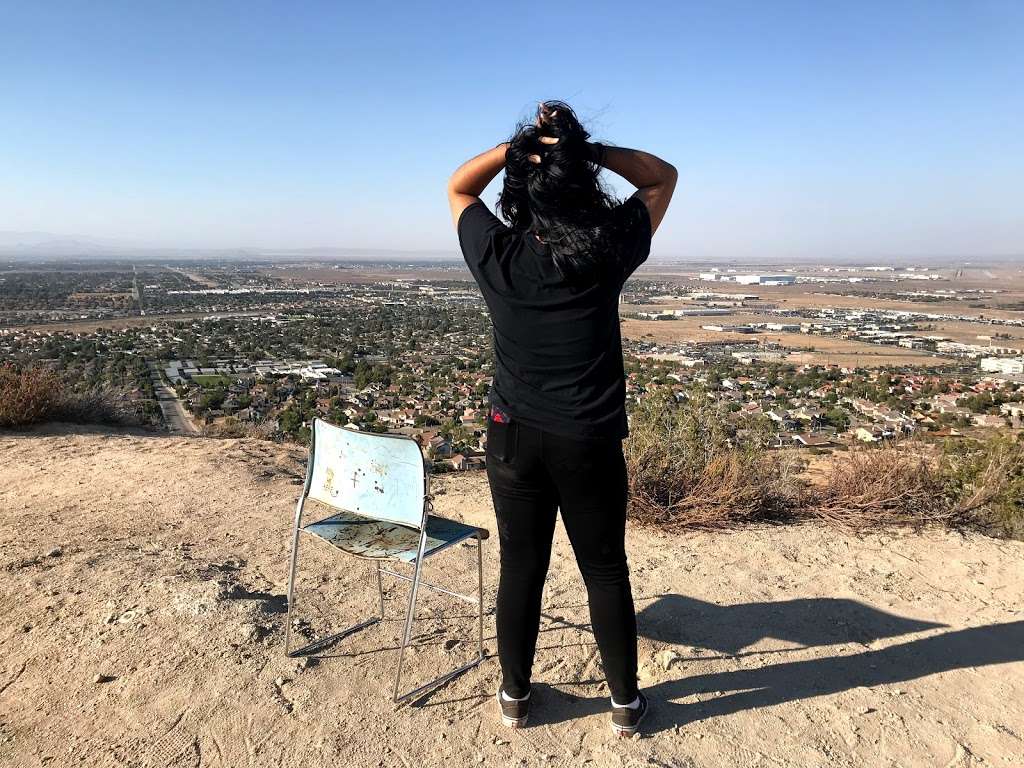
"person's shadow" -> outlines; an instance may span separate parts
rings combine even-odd
[[[683,677],[643,687],[654,705],[643,730],[650,732],[750,709],[840,692],[856,687],[892,684],[955,669],[1024,661],[1024,620],[935,634],[875,650]],[[771,638],[794,643],[802,647],[866,643],[946,626],[889,614],[852,600],[824,598],[721,606],[669,593],[638,613],[639,634],[661,642],[703,648],[734,656],[762,638]],[[597,697],[545,696],[545,705],[536,709],[538,725],[608,711],[607,694]],[[680,698],[703,693],[725,694],[693,703],[676,703]],[[671,668],[678,674],[685,669],[686,656]],[[748,653],[767,655],[762,650]]]
[[[877,640],[941,627],[945,625],[896,616],[850,599],[836,598],[814,598],[723,606],[676,594],[664,594],[637,614],[638,633],[658,642],[708,649],[735,656],[766,637],[806,647],[851,643],[866,644]]]

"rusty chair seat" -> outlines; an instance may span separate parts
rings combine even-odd
[[[318,536],[339,549],[355,556],[371,559],[396,560],[408,563],[415,563],[421,535],[420,531],[412,527],[365,517],[349,511],[341,512],[302,527],[305,532]],[[475,537],[482,532],[482,538],[487,538],[487,532],[460,522],[430,515],[426,524],[426,541],[423,553],[424,558],[450,546]]]

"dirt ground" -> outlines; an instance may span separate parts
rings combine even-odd
[[[755,294],[763,302],[783,310],[832,308],[897,310],[915,313],[937,313],[978,318],[977,322],[959,321],[937,321],[921,324],[921,335],[939,335],[958,342],[1016,349],[1024,348],[1024,330],[1015,326],[990,324],[982,320],[988,318],[1020,320],[1021,312],[992,307],[1016,305],[1024,301],[1024,275],[1019,268],[1004,266],[986,270],[975,270],[972,279],[929,282],[906,280],[895,283],[860,284],[856,286],[799,284],[787,286],[747,286],[725,283],[682,281],[679,275],[660,274],[670,281],[677,280],[685,287],[729,294]],[[777,343],[790,350],[815,350],[794,355],[793,362],[827,365],[940,367],[958,364],[957,360],[924,352],[828,336],[766,331],[751,335],[705,330],[700,326],[717,323],[729,325],[787,321],[780,316],[753,308],[743,308],[728,316],[689,316],[667,321],[624,320],[623,337],[673,343],[711,341],[720,342]],[[921,302],[895,298],[896,291],[966,290],[971,288],[998,289],[1004,292],[964,301],[948,300]],[[631,312],[694,307],[692,302],[668,299],[650,305],[623,305],[622,310]],[[660,275],[656,272],[644,273],[643,266],[637,276],[651,279]],[[892,293],[894,297],[874,297],[871,293]],[[985,339],[1000,333],[1008,338]]]
[[[693,316],[672,320],[650,320],[624,319],[622,323],[622,335],[624,339],[644,340],[659,343],[710,342],[720,343],[777,344],[788,350],[800,350],[791,354],[790,360],[808,364],[862,367],[904,366],[941,367],[956,364],[954,359],[938,357],[925,352],[834,337],[799,333],[770,331],[747,334],[706,330],[700,326],[718,322],[733,325],[761,322],[776,322],[780,318],[746,313],[738,313],[722,318]]]
[[[1024,270],[1016,267],[980,271],[970,279],[929,281],[906,280],[856,284],[831,284],[799,283],[787,286],[748,286],[731,283],[693,281],[693,270],[671,273],[656,265],[645,264],[637,271],[637,279],[663,279],[700,290],[727,293],[745,293],[757,295],[761,301],[777,303],[780,308],[806,308],[845,307],[859,309],[880,309],[1007,319],[1020,319],[1019,311],[1003,309],[1002,305],[1020,303],[1024,298]],[[962,292],[977,290],[1001,290],[999,294],[990,294],[981,299],[974,297],[968,302],[954,299],[919,302],[896,296],[898,292],[933,292],[942,290]],[[816,271],[797,269],[797,274],[811,274]],[[766,270],[753,268],[739,271],[762,272]],[[667,306],[678,306],[670,301]]]
[[[497,661],[493,658],[412,706],[396,710],[389,699],[407,583],[386,579],[385,620],[327,649],[318,661],[299,661],[282,655],[289,533],[304,453],[258,441],[146,436],[54,426],[26,435],[0,434],[0,755],[3,766],[412,766],[515,765],[820,767],[825,766],[1024,766],[1024,544],[941,532],[853,537],[806,526],[674,537],[632,528],[628,541],[640,631],[641,682],[655,705],[642,737],[623,741],[611,735],[600,663],[588,622],[584,591],[561,527],[545,596],[530,728],[507,731],[496,716]],[[365,561],[341,558],[326,544],[306,540],[296,607],[304,637],[372,616],[378,608],[377,583]],[[471,656],[475,640],[473,610],[467,605],[428,595],[413,630],[421,646],[407,664],[409,685]],[[494,528],[485,476],[477,473],[437,478],[437,513]],[[464,545],[427,562],[427,579],[468,590],[476,583],[474,547]],[[485,542],[485,647],[493,655],[497,541]]]

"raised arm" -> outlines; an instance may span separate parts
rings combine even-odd
[[[678,176],[676,168],[669,163],[647,152],[626,148],[591,144],[595,160],[604,167],[623,177],[638,189],[633,196],[641,199],[647,206],[651,221],[652,234],[656,231],[664,217],[672,197]]]
[[[474,157],[462,164],[449,179],[447,190],[453,222],[457,228],[461,213],[470,205],[479,200],[479,196],[504,166],[508,143],[503,143]]]

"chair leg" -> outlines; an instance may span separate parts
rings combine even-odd
[[[384,617],[383,610],[383,593],[379,562],[377,566],[377,575],[379,591],[381,598],[381,615],[356,624],[331,635],[312,642],[294,651],[290,647],[290,634],[292,627],[292,612],[294,604],[294,592],[297,569],[300,529],[297,527],[294,535],[288,589],[288,610],[286,620],[285,645],[285,655],[289,657],[296,657],[309,654],[360,630],[377,623]]]
[[[294,602],[294,589],[297,564],[300,530],[296,521],[293,539],[289,575],[287,598],[287,610],[285,640],[285,655],[290,656],[290,634],[292,626],[292,613]]]
[[[482,561],[482,554],[483,540],[480,534],[477,534],[478,568],[478,592],[477,596],[478,602],[478,653],[480,662],[484,659],[483,636],[483,584]]]
[[[406,619],[400,645],[393,695],[393,700],[398,703],[400,681],[405,649],[411,638],[411,631],[416,599],[421,571],[423,557],[418,557],[416,563],[411,586]]]
[[[455,669],[411,691],[399,695],[399,691],[404,652],[410,641],[416,599],[421,573],[422,557],[418,558],[413,577],[405,626],[400,647],[393,697],[394,703],[403,703],[414,700],[432,689],[436,688],[479,664],[484,660],[483,643],[483,588],[482,565],[482,538],[477,534],[478,562],[478,653],[477,657]]]

